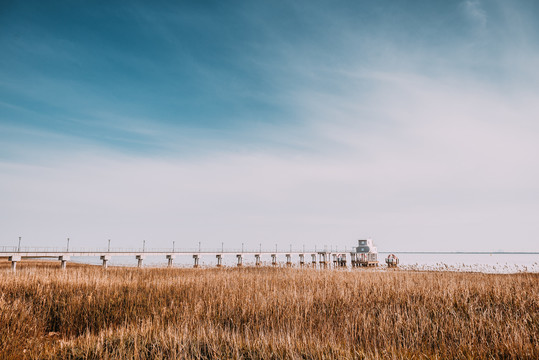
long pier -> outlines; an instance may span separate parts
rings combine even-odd
[[[309,264],[315,267],[326,268],[332,265],[336,267],[343,267],[347,265],[347,255],[350,255],[353,265],[355,260],[355,252],[339,251],[338,249],[324,250],[312,249],[308,251],[304,249],[300,251],[290,249],[289,251],[275,251],[259,249],[258,251],[246,250],[206,250],[148,249],[84,249],[50,248],[34,248],[0,247],[0,257],[7,258],[11,263],[12,270],[16,271],[17,265],[22,259],[43,258],[59,259],[62,270],[66,268],[67,262],[76,257],[98,257],[102,262],[103,269],[108,267],[108,262],[113,257],[132,257],[136,259],[138,267],[142,267],[144,259],[148,256],[161,256],[167,260],[168,267],[172,267],[175,258],[181,256],[191,257],[193,261],[193,267],[199,267],[199,259],[203,256],[211,256],[216,258],[218,268],[222,265],[222,259],[226,256],[235,256],[237,260],[237,266],[242,266],[245,256],[254,256],[255,266],[260,266],[262,256],[271,257],[271,265],[278,266],[278,257],[286,257],[286,266],[292,266],[292,257],[298,257],[300,267]]]
[[[0,250],[0,258],[7,258],[11,263],[11,268],[15,273],[18,263],[24,259],[39,259],[43,258],[56,259],[60,262],[61,269],[66,269],[67,262],[76,257],[98,257],[102,262],[103,268],[107,268],[112,257],[132,257],[136,259],[138,267],[142,267],[146,256],[161,256],[167,261],[168,267],[172,267],[176,257],[185,256],[192,258],[193,267],[198,267],[200,258],[204,256],[216,257],[217,267],[223,266],[222,260],[226,256],[236,257],[237,266],[243,266],[244,257],[254,257],[255,266],[262,266],[261,257],[271,257],[271,265],[278,266],[278,257],[286,257],[286,266],[292,266],[292,257],[298,257],[300,267],[306,266],[323,268],[334,267],[346,267],[348,256],[350,257],[350,265],[353,267],[366,265],[359,262],[359,258],[356,252],[345,249],[326,249],[320,250],[316,248],[308,250],[304,248],[300,251],[291,248],[287,251],[270,250],[259,248],[258,251],[239,249],[226,249],[222,248],[218,250],[188,249],[162,248],[157,249],[135,248],[83,248],[75,249],[63,248],[2,246]],[[452,254],[456,255],[467,254],[539,254],[539,252],[506,252],[502,251],[482,252],[448,251],[400,251],[399,254]],[[377,254],[390,254],[391,252],[384,251]]]

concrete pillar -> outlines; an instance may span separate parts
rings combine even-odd
[[[173,266],[173,260],[175,259],[175,255],[169,254],[167,254],[166,257],[168,261],[168,265],[166,265],[170,268],[174,267]]]
[[[351,262],[351,266],[353,269],[356,265],[356,257],[354,252],[350,252]]]
[[[111,257],[108,255],[103,255],[99,257],[102,261],[102,267],[105,269],[107,269],[108,265],[108,261],[109,261]]]
[[[260,254],[255,254],[255,266],[260,266],[261,264],[260,258]]]
[[[221,254],[217,254],[216,256],[217,260],[217,267],[221,267],[222,265],[222,256]]]
[[[63,256],[59,256],[59,260],[61,261],[61,269],[65,270],[66,268],[66,264],[69,259],[70,261],[70,256],[62,255]]]
[[[286,254],[286,265],[287,267],[291,267],[292,265],[291,258],[291,254]]]
[[[138,268],[142,268],[143,264],[143,260],[145,259],[145,255],[139,255],[141,254],[137,255],[136,256],[137,262],[137,266]]]
[[[300,266],[303,267],[305,262],[304,261],[304,254],[299,254],[300,262]]]
[[[271,254],[272,260],[272,266],[277,266],[277,255],[275,254]]]
[[[199,255],[195,254],[196,255],[193,255],[194,262],[194,266],[192,267],[197,268],[198,268],[199,264]]]
[[[337,254],[332,254],[333,260],[333,267],[336,268],[337,266]]]
[[[237,254],[237,266],[240,267],[244,264],[242,264],[243,256],[242,254]]]
[[[342,267],[347,267],[347,256],[344,252],[344,254],[341,254],[340,265]]]
[[[320,268],[327,268],[327,254],[325,252],[321,252],[320,254],[319,252],[319,260]]]
[[[11,261],[11,269],[15,274],[16,270],[17,262],[20,261],[21,261],[21,256],[17,255],[12,255],[14,256],[10,256],[8,260]]]
[[[312,265],[315,269],[316,267],[316,254],[311,254],[312,260]]]

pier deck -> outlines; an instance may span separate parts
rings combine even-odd
[[[298,257],[300,266],[310,263],[326,269],[330,263],[330,257],[338,255],[346,263],[346,250],[340,251],[336,249],[329,250],[320,250],[316,249],[309,251],[305,249],[300,251],[294,250],[284,251],[261,249],[257,251],[238,249],[205,250],[201,249],[197,250],[190,249],[186,250],[174,249],[120,249],[116,248],[106,249],[97,248],[93,249],[29,248],[7,247],[0,247],[0,258],[7,258],[12,264],[12,271],[16,270],[17,262],[27,259],[45,258],[58,259],[61,263],[61,268],[65,270],[67,262],[76,257],[98,257],[102,262],[103,267],[107,268],[109,260],[113,257],[132,257],[137,259],[138,266],[142,267],[144,259],[148,256],[161,256],[168,261],[168,266],[172,267],[175,257],[189,257],[193,259],[193,267],[198,267],[200,257],[215,257],[217,261],[217,266],[221,266],[223,256],[237,257],[237,266],[242,266],[244,257],[250,256],[254,257],[255,265],[261,266],[261,257],[271,257],[271,264],[277,266],[277,257],[285,257],[287,266],[292,266],[292,257]],[[305,255],[310,255],[312,259],[311,263],[305,261]]]

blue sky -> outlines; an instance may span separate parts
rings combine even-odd
[[[363,1],[135,2],[24,1],[3,3],[0,7],[0,179],[2,245],[22,236],[34,245],[62,243],[69,235],[83,247],[113,237],[119,245],[139,244],[143,238],[156,246],[167,246],[173,239],[189,247],[201,241],[211,247],[221,243],[322,244],[352,245],[357,238],[371,235],[384,249],[453,250],[508,249],[507,241],[520,250],[537,250],[539,203],[538,129],[539,51],[539,5],[533,1],[459,1],[369,2]]]

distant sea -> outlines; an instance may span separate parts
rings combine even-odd
[[[539,254],[444,254],[406,253],[400,254],[396,252],[400,262],[399,267],[403,269],[418,270],[459,271],[494,273],[506,273],[529,272],[539,273]],[[137,260],[133,257],[113,257],[109,262],[109,266],[137,266]],[[155,267],[166,267],[167,261],[164,257],[154,256],[148,256],[144,261],[144,266]],[[179,256],[174,261],[174,267],[192,267],[193,259],[187,256]],[[217,262],[214,256],[201,256],[199,263],[201,267],[214,267]],[[81,263],[100,265],[101,262],[98,257],[78,257],[71,260]],[[235,256],[223,256],[223,266],[236,266]],[[387,253],[379,253],[380,269],[384,269]],[[254,265],[254,257],[246,255],[243,262],[245,266]],[[263,256],[262,260],[265,265],[270,265],[272,258]],[[282,266],[286,259],[283,256],[277,259]],[[298,266],[299,259],[294,256],[293,265]],[[306,256],[305,260],[310,262],[310,256]]]
[[[492,273],[503,273],[532,272],[539,273],[539,254],[499,254],[495,253],[491,254],[433,254],[411,253],[400,254],[396,253],[399,258],[401,267],[409,269],[426,270],[459,271],[466,271]],[[385,258],[388,254],[379,254],[379,258]]]

